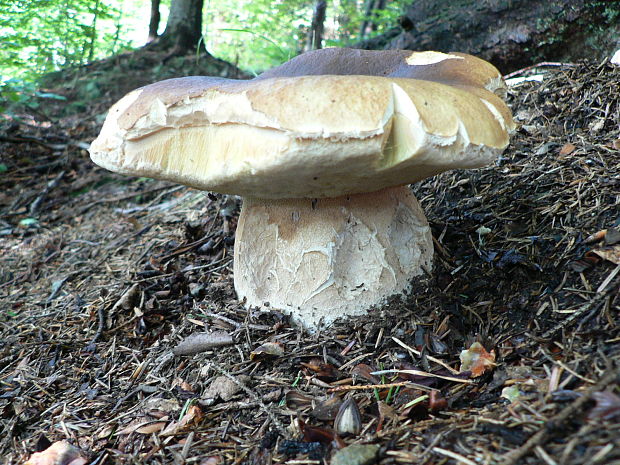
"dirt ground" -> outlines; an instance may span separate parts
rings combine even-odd
[[[620,68],[604,63],[544,67],[516,73],[515,77],[541,73],[545,79],[512,84],[508,97],[519,128],[498,164],[486,169],[447,173],[412,186],[431,223],[436,247],[433,274],[408,297],[311,335],[289,323],[285,314],[248,311],[237,301],[232,284],[232,259],[239,200],[146,179],[120,177],[92,165],[85,150],[98,131],[102,113],[119,95],[109,91],[84,113],[51,120],[25,116],[0,123],[0,296],[0,463],[17,464],[61,439],[76,447],[61,462],[104,464],[374,464],[620,464]],[[459,354],[473,345],[482,356],[473,367],[462,367]]]

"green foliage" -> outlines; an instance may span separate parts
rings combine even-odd
[[[80,65],[94,58],[106,56],[117,52],[127,45],[127,41],[119,36],[117,20],[121,10],[110,5],[110,1],[88,0],[0,0],[0,34],[2,46],[0,50],[0,61],[5,75],[30,80],[43,73],[53,71],[65,66]]]
[[[48,76],[41,85],[54,86],[58,83],[80,84],[80,72],[57,72],[68,67],[76,67],[100,58],[106,57],[145,43],[148,29],[150,0],[0,0],[0,113],[17,106],[37,109],[40,99],[60,98],[56,95],[37,92],[35,84],[42,75]],[[214,55],[255,74],[286,61],[304,50],[316,0],[206,0],[203,13],[204,37],[208,50]],[[367,18],[366,7],[368,0],[339,0],[327,3],[323,40],[324,46],[348,46],[393,26],[404,7],[412,0],[386,0],[384,9],[373,11]],[[75,98],[64,106],[68,111],[80,110],[85,103],[97,98],[122,78],[111,69],[99,74],[89,72],[89,81],[75,92]],[[160,66],[165,70],[152,69],[154,81],[174,66],[172,58]],[[162,0],[160,33],[164,28],[170,0]],[[360,31],[365,21],[372,25],[363,38]]]
[[[65,100],[65,97],[49,92],[40,92],[34,82],[24,80],[15,78],[9,79],[3,81],[0,75],[0,114],[10,111],[11,108],[20,107],[26,107],[32,109],[38,109],[41,99],[46,99]]]
[[[213,0],[206,2],[206,37],[208,49],[217,56],[255,74],[279,64],[302,52],[305,46],[307,33],[310,28],[315,0],[288,0],[275,2],[271,0]],[[410,4],[410,0],[388,0],[384,9],[372,11],[370,17],[365,17],[365,0],[341,0],[337,2],[327,2],[324,38],[324,46],[349,46],[361,40],[361,25],[367,19],[372,25],[371,32],[364,39],[381,33],[395,25],[405,6]]]

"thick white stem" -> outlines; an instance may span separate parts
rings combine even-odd
[[[407,187],[395,187],[372,193],[351,195],[328,199],[314,199],[270,200],[245,198],[236,234],[234,269],[235,288],[240,299],[246,298],[246,306],[277,309],[290,313],[295,321],[309,328],[315,327],[322,321],[327,324],[340,317],[363,314],[369,307],[384,303],[388,297],[405,292],[410,288],[412,278],[431,268],[433,249],[431,234],[426,218],[416,199]]]

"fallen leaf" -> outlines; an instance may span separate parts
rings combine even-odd
[[[160,434],[160,436],[172,436],[183,432],[192,426],[197,424],[202,420],[203,416],[202,410],[196,405],[191,405],[187,410],[187,411],[180,421],[176,422],[174,421],[169,424]]]
[[[214,379],[213,380],[202,397],[209,399],[216,399],[220,398],[224,401],[230,401],[238,392],[242,390],[242,385],[246,384],[249,380],[248,376],[241,375],[235,378],[236,382],[228,377],[226,376],[219,376]]]
[[[284,348],[284,344],[277,342],[267,342],[254,349],[250,354],[250,360],[259,360],[272,357],[278,357],[283,356],[285,352]]]
[[[615,149],[620,150],[620,139],[617,139],[613,141],[612,144]]]
[[[342,400],[338,397],[332,397],[322,400],[316,401],[314,407],[310,413],[311,416],[317,419],[324,421],[331,421],[335,419],[342,404]]]
[[[150,414],[159,412],[168,414],[177,411],[181,408],[177,400],[173,399],[167,399],[159,397],[152,397],[154,398],[149,398],[144,401],[144,407],[146,411]]]
[[[174,355],[190,355],[200,353],[216,347],[220,347],[234,344],[234,341],[231,335],[223,331],[215,331],[210,333],[206,332],[195,333],[188,336],[175,347],[172,351]]]
[[[137,428],[135,430],[136,433],[145,434],[150,434],[158,432],[162,430],[163,430],[166,425],[166,421],[156,421],[158,422],[153,422]]]
[[[312,426],[307,424],[299,417],[298,422],[299,427],[304,439],[304,441],[312,443],[313,442],[318,442],[325,445],[329,445],[334,440],[336,436],[335,432],[329,429],[325,428]]]
[[[353,378],[362,378],[364,379],[372,384],[381,384],[381,379],[377,376],[370,374],[377,370],[366,364],[361,363],[357,365],[352,369],[350,373]]]
[[[460,355],[461,365],[460,371],[471,371],[471,377],[478,377],[488,370],[496,366],[495,361],[495,354],[493,349],[490,353],[478,342],[474,342],[468,350],[463,350]]]
[[[306,363],[304,362],[299,363],[304,367],[307,374],[313,374],[322,381],[329,382],[336,380],[340,375],[340,373],[334,365],[327,363],[323,363],[321,359],[313,358]]]
[[[609,228],[605,236],[604,241],[605,245],[614,245],[618,243],[620,243],[620,230],[616,228]]]
[[[119,431],[114,434],[117,436],[128,435],[133,433],[145,427],[148,431],[148,426],[154,423],[164,422],[168,420],[169,416],[164,416],[156,420],[158,421],[149,420],[145,420],[144,417],[135,420],[130,422],[129,424]]]
[[[429,394],[429,400],[428,402],[429,410],[436,412],[447,408],[448,404],[446,398],[442,396],[440,391],[432,390]]]
[[[571,143],[565,143],[561,148],[559,152],[560,155],[567,155],[573,152],[576,148],[576,146]]]
[[[600,249],[594,249],[590,251],[603,259],[611,262],[617,265],[620,265],[620,244],[615,246],[602,248]]]
[[[596,404],[592,409],[588,415],[588,419],[599,419],[608,420],[620,415],[620,397],[613,393],[608,391],[603,391],[601,392],[596,392],[592,394],[592,398],[595,400]]]
[[[83,465],[89,461],[83,457],[79,449],[65,441],[58,441],[43,451],[35,453],[23,464],[26,465]]]
[[[568,267],[573,271],[579,273],[587,270],[591,268],[595,265],[600,262],[601,259],[590,252],[581,259],[575,260],[568,263]]]
[[[290,390],[285,395],[285,404],[287,408],[295,410],[299,409],[303,409],[311,406],[314,398],[303,394],[298,391]]]
[[[377,432],[381,431],[386,420],[398,420],[398,415],[395,409],[390,406],[382,401],[378,401],[377,404],[379,415],[379,419],[376,430]]]

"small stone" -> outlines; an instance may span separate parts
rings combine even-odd
[[[376,462],[380,448],[378,445],[370,444],[353,444],[336,452],[332,458],[331,465],[370,465]]]
[[[190,283],[189,286],[189,291],[192,296],[196,298],[200,297],[201,295],[204,291],[204,287],[202,284],[198,283]]]

